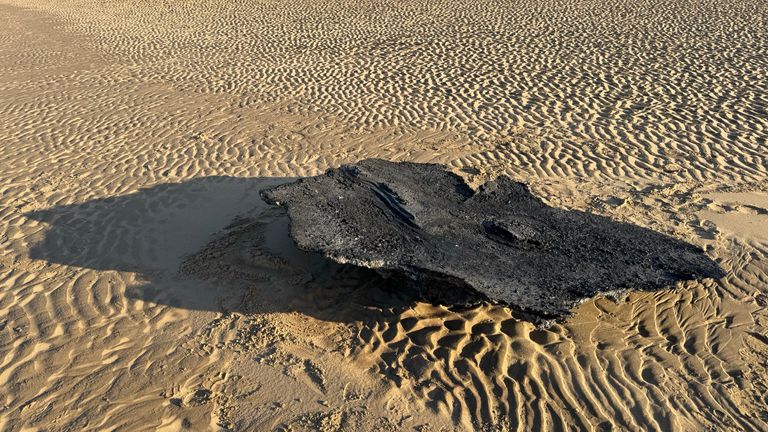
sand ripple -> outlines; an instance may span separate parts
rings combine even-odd
[[[767,430],[768,248],[765,240],[768,113],[768,3],[754,0],[670,2],[652,0],[519,2],[515,1],[358,2],[182,2],[5,0],[0,8],[0,380],[0,429],[95,430],[410,430],[529,429],[654,430]],[[447,164],[475,185],[501,173],[525,182],[550,205],[591,211],[654,229],[700,245],[729,272],[725,278],[680,285],[666,292],[634,294],[617,303],[604,299],[583,304],[571,319],[540,330],[495,305],[460,311],[405,301],[384,290],[373,276],[302,255],[286,242],[284,219],[258,206],[258,188],[368,157]]]

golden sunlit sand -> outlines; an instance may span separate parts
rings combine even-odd
[[[768,430],[768,46],[768,3],[757,0],[484,1],[276,1],[0,0],[0,389],[0,431],[150,430],[327,431],[577,430]],[[635,292],[622,299],[599,298],[582,304],[564,321],[538,328],[502,306],[486,305],[462,311],[408,300],[380,286],[369,271],[340,266],[294,247],[285,214],[260,201],[260,189],[370,157],[444,164],[475,186],[501,174],[523,182],[549,205],[592,212],[664,233],[702,247],[727,273],[724,278],[685,282],[658,292]]]

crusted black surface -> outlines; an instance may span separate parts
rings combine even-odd
[[[334,260],[377,269],[384,273],[413,281],[413,285],[430,301],[454,305],[468,305],[483,300],[505,303],[525,312],[548,317],[562,316],[581,301],[601,293],[627,289],[648,290],[669,286],[679,280],[722,276],[722,270],[696,247],[657,232],[584,212],[559,209],[547,206],[529,192],[526,186],[504,177],[485,184],[476,192],[467,186],[462,178],[435,164],[398,163],[372,159],[330,170],[322,175],[279,186],[262,192],[262,197],[268,202],[286,207],[291,221],[291,235],[301,249],[320,252]]]

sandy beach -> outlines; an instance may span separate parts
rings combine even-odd
[[[598,0],[382,2],[370,1],[0,0],[0,390],[0,431],[513,431],[546,430],[639,431],[768,431],[768,3],[757,0],[714,1]],[[296,247],[289,235],[287,214],[261,200],[260,190],[367,158],[443,164],[474,186],[503,175],[523,183],[548,206],[588,212],[659,232],[700,247],[727,275],[680,283],[662,290],[587,301],[566,318],[541,327],[502,305],[484,304],[466,310],[425,303],[386,288],[374,271],[340,265]]]

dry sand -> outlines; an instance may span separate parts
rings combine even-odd
[[[485,1],[371,2],[176,0],[0,0],[0,430],[362,430],[768,430],[768,151],[768,3],[758,0]],[[584,304],[568,320],[540,330],[496,305],[460,311],[410,301],[383,290],[369,273],[336,266],[295,249],[287,236],[285,215],[263,206],[257,192],[263,187],[367,157],[445,163],[476,184],[501,173],[525,182],[550,205],[590,211],[650,228],[702,246],[727,272],[726,278],[687,283],[656,293],[635,293],[617,302],[602,298]]]

